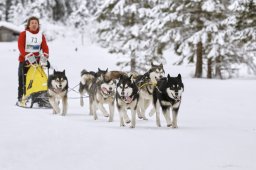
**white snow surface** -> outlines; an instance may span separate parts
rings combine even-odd
[[[0,79],[1,101],[0,124],[0,170],[118,170],[164,170],[168,169],[185,170],[256,170],[256,122],[255,105],[256,83],[255,79],[211,80],[190,78],[194,68],[187,66],[173,66],[171,54],[167,59],[168,65],[164,65],[166,72],[174,76],[181,72],[185,89],[181,106],[178,117],[178,129],[167,128],[162,115],[161,119],[162,128],[156,128],[155,117],[150,117],[146,114],[149,120],[137,120],[136,128],[130,130],[129,126],[119,127],[119,117],[116,109],[115,113],[114,122],[110,123],[98,112],[99,120],[95,121],[88,113],[88,98],[85,99],[85,107],[80,107],[78,99],[70,99],[67,116],[53,115],[50,109],[25,109],[15,106],[17,94],[18,54],[16,41],[11,43],[0,43],[1,64]],[[108,51],[88,42],[83,46],[79,45],[82,39],[77,36],[56,39],[48,44],[50,49],[50,60],[54,68],[61,71],[65,69],[69,80],[69,84],[71,88],[79,83],[81,70],[95,71],[99,68],[113,70],[118,70],[114,63],[120,58],[106,53]],[[80,97],[76,92],[70,92],[69,97]]]

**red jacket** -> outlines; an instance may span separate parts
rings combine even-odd
[[[23,62],[25,59],[26,54],[27,54],[29,53],[25,52],[26,38],[26,31],[24,31],[20,33],[18,40],[18,47],[20,52],[19,61],[19,62]],[[42,39],[41,48],[43,52],[44,53],[50,54],[49,53],[49,51],[47,43],[44,35],[42,35]],[[34,34],[36,34],[40,31],[39,30],[34,32],[30,31],[30,32]],[[38,52],[33,54],[36,56],[40,55],[39,54]],[[28,29],[27,31],[29,31]]]

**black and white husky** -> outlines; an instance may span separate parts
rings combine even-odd
[[[67,98],[68,88],[68,80],[65,74],[65,70],[61,72],[57,71],[56,72],[55,69],[53,74],[49,76],[48,81],[48,89],[49,101],[53,109],[53,114],[60,113],[61,109],[60,111],[59,104],[61,100],[62,102],[62,114],[63,116],[66,115],[67,111],[67,107],[68,103],[67,104],[68,96]]]
[[[117,82],[116,98],[116,102],[117,108],[119,112],[120,120],[120,126],[125,126],[124,122],[129,123],[130,123],[130,120],[127,114],[127,110],[130,109],[131,111],[132,122],[131,123],[131,128],[135,128],[136,122],[136,111],[139,99],[139,93],[138,88],[134,81],[132,80],[132,76],[129,77],[125,76],[122,75],[120,78],[118,84]]]
[[[184,86],[182,82],[182,79],[180,74],[179,73],[177,77],[172,77],[168,74],[167,78],[162,78],[162,79],[158,81],[157,85],[154,89],[153,94],[153,103],[155,108],[156,114],[156,123],[159,128],[161,126],[160,121],[160,107],[162,111],[167,123],[167,126],[170,127],[177,128],[177,117],[181,102],[182,93],[184,90]],[[172,121],[171,123],[170,113],[170,109],[172,109]]]
[[[115,92],[116,84],[115,80],[107,80],[107,79],[103,77],[93,84],[90,90],[91,90],[92,107],[92,109],[93,115],[95,120],[98,119],[97,113],[95,112],[99,109],[102,112],[105,117],[109,117],[109,120],[107,121],[111,122],[113,121],[114,111]],[[107,104],[109,107],[109,114],[106,110],[103,105],[103,104]]]
[[[158,65],[153,65],[155,64],[151,63],[151,67],[148,72],[147,72],[143,75],[139,76],[136,81],[137,86],[138,85],[140,92],[140,97],[138,106],[137,110],[138,114],[138,117],[142,119],[147,120],[145,113],[146,110],[152,102],[153,100],[153,92],[154,88],[156,85],[158,80],[159,80],[163,77],[164,77],[165,72],[162,64]],[[153,114],[155,111],[153,108],[150,113],[151,114]]]

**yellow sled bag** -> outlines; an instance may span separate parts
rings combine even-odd
[[[30,65],[26,75],[25,93],[22,100],[23,106],[23,107],[27,107],[31,108],[34,107],[32,106],[41,108],[42,107],[46,108],[50,108],[50,104],[48,100],[47,91],[48,90],[47,83],[48,78],[42,66],[38,64],[33,64],[31,65]],[[37,106],[33,105],[37,102]]]

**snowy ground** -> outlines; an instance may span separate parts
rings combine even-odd
[[[16,43],[0,43],[0,52],[2,60],[0,75],[1,82],[0,86],[1,102],[0,125],[0,170],[85,170],[154,170],[158,169],[191,170],[256,170],[256,122],[255,105],[256,83],[255,79],[239,80],[210,80],[189,78],[190,71],[181,67],[175,67],[168,63],[165,67],[168,73],[172,73],[173,76],[181,72],[184,78],[185,91],[178,119],[179,129],[168,129],[162,116],[162,127],[157,129],[154,116],[147,121],[137,120],[137,125],[135,129],[119,127],[119,119],[117,111],[115,115],[115,121],[111,124],[100,114],[99,120],[95,121],[88,114],[88,99],[85,99],[86,107],[80,108],[78,99],[70,99],[68,113],[66,117],[51,114],[51,110],[22,109],[15,106],[17,94],[17,73],[18,63],[17,58],[18,54]],[[54,68],[61,70],[65,69],[69,79],[70,88],[79,83],[80,71],[85,68],[96,71],[98,67],[102,68],[117,69],[114,63],[118,58],[109,55],[106,51],[87,42],[83,48],[76,45],[78,40],[64,39],[65,38],[49,43],[51,61]],[[69,97],[79,97],[76,93],[70,92]],[[77,46],[79,51],[74,51]]]

